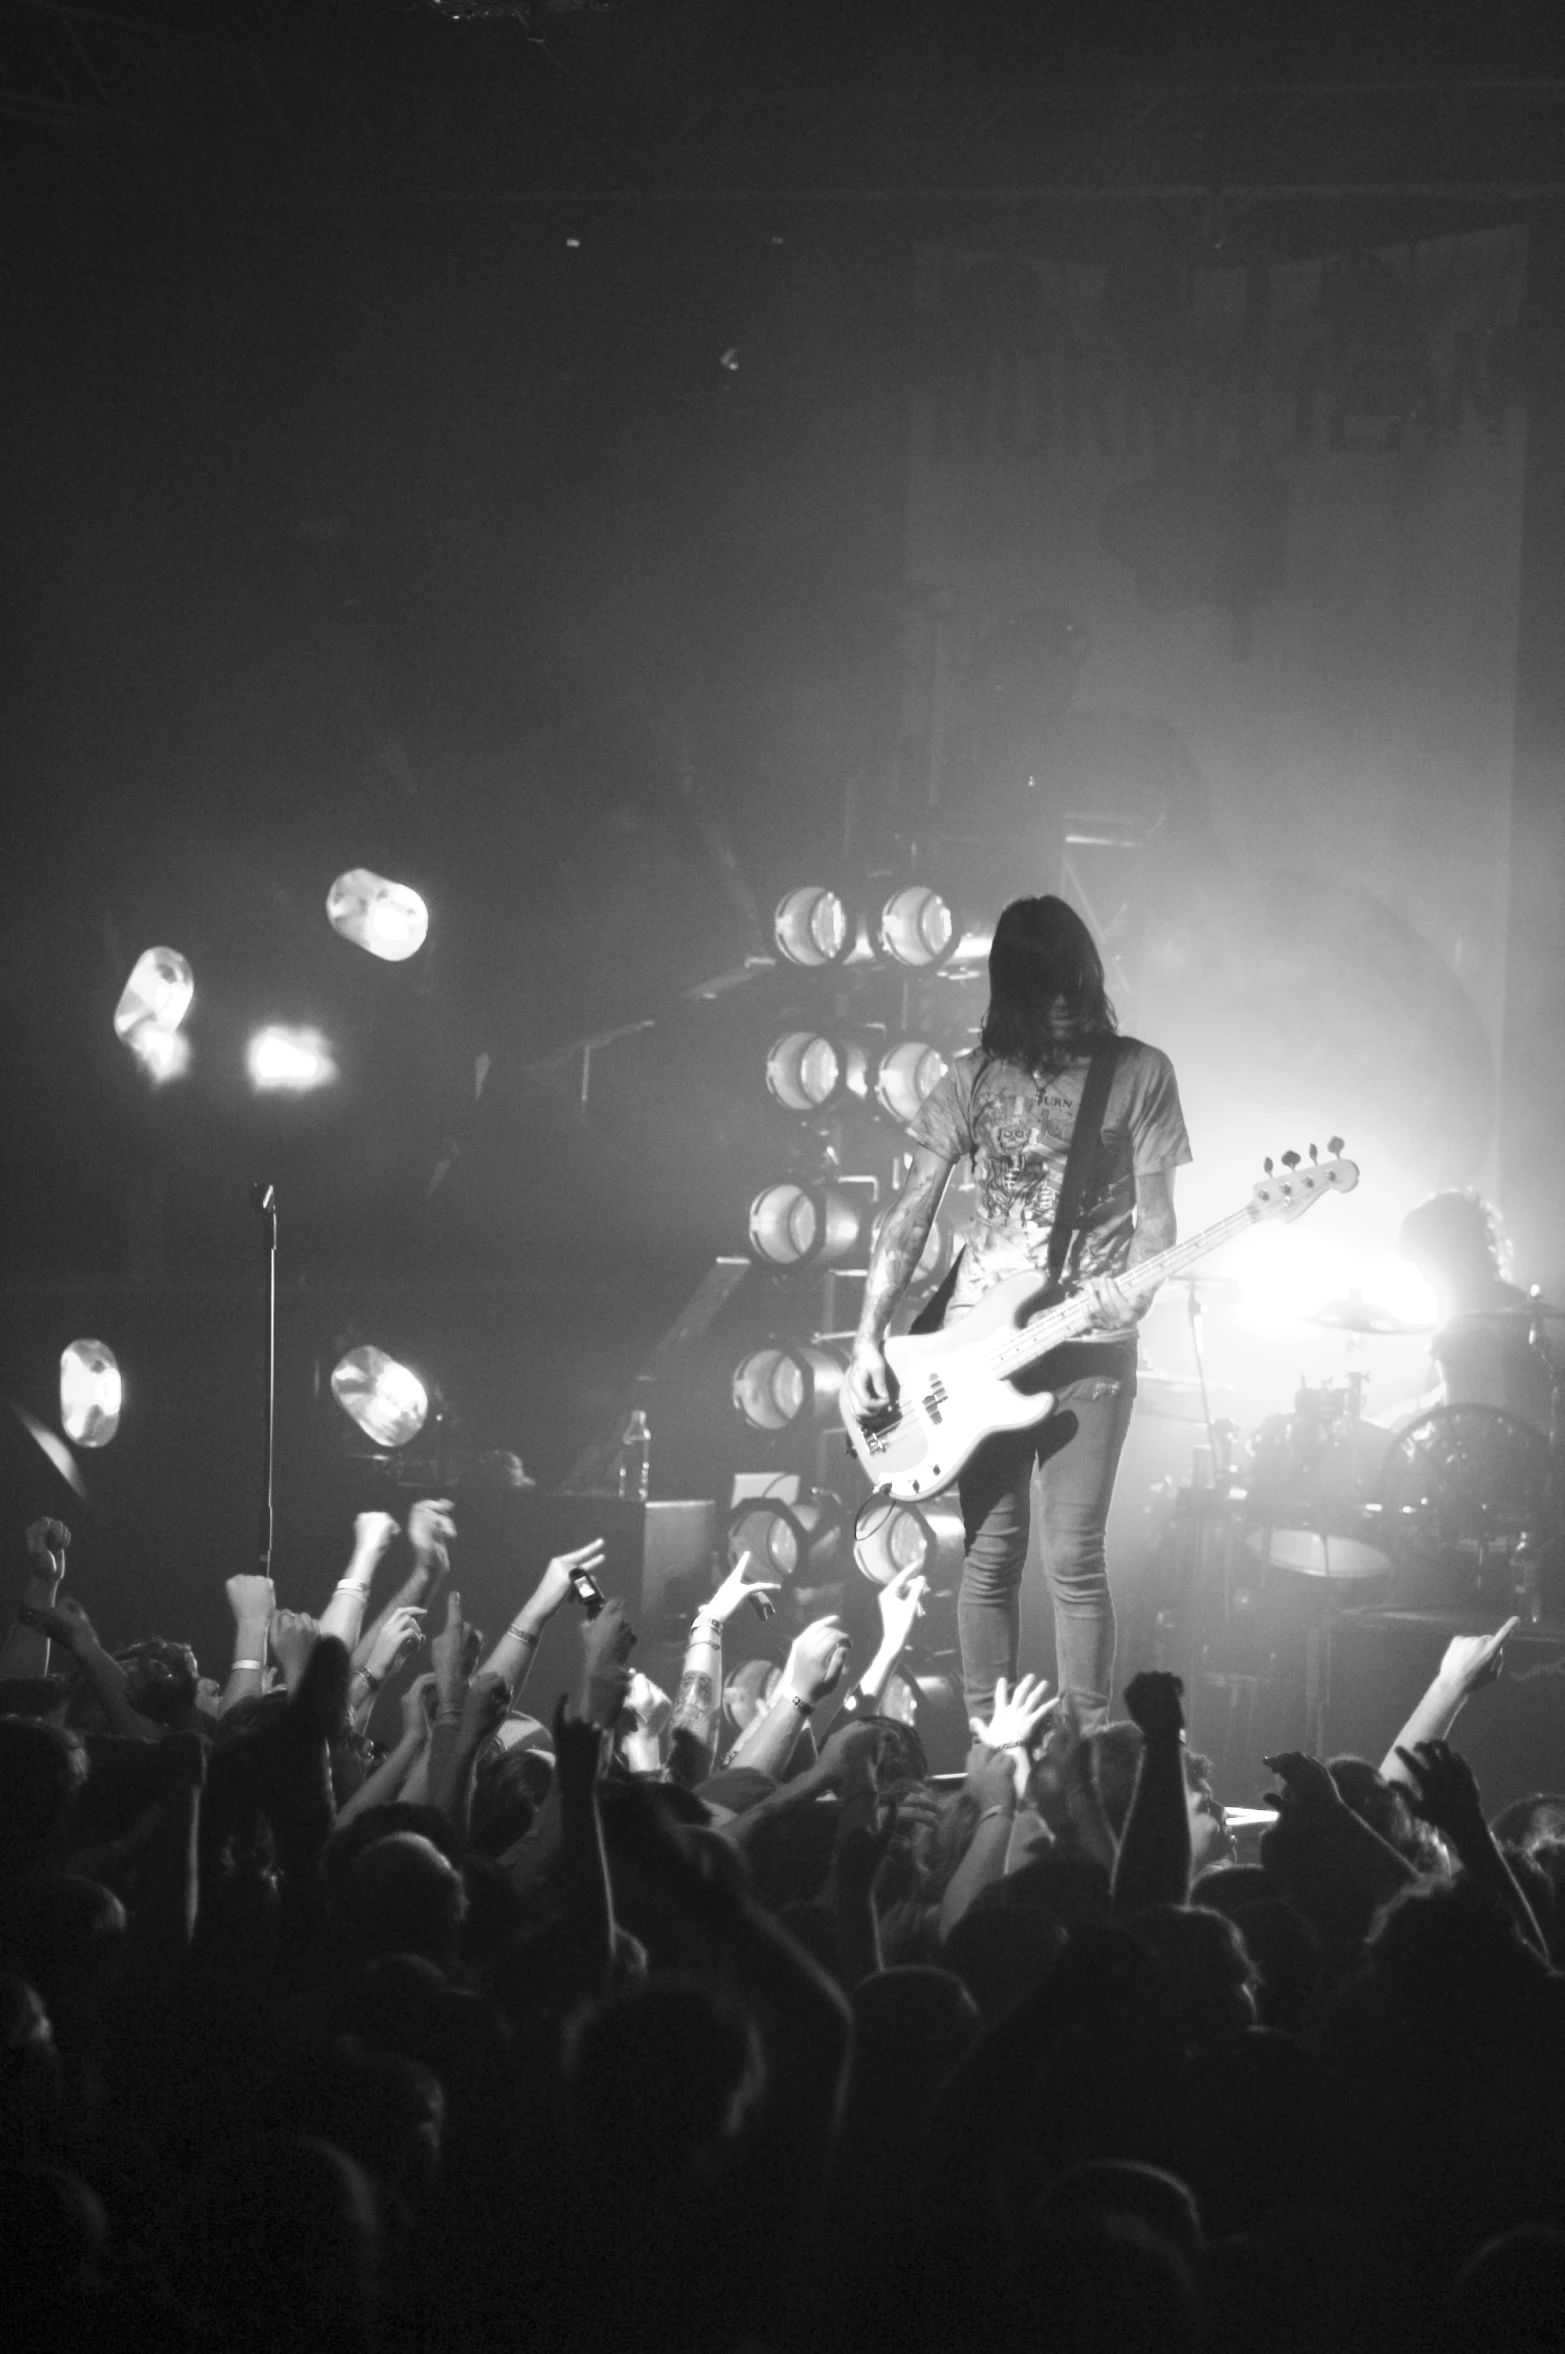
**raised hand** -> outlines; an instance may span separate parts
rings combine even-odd
[[[598,1727],[606,1729],[616,1725],[625,1701],[630,1679],[629,1656],[637,1638],[619,1598],[609,1598],[596,1618],[582,1621],[583,1672],[582,1714]]]
[[[321,1637],[320,1623],[308,1614],[283,1609],[274,1611],[270,1625],[270,1644],[291,1695],[300,1683],[311,1656]]]
[[[1262,1763],[1279,1779],[1280,1789],[1267,1795],[1262,1803],[1275,1804],[1283,1815],[1294,1814],[1306,1820],[1318,1821],[1340,1811],[1349,1812],[1327,1768],[1319,1761],[1304,1753],[1284,1752],[1264,1757]]]
[[[540,1627],[571,1597],[573,1590],[571,1575],[573,1571],[584,1571],[595,1578],[605,1562],[606,1542],[600,1537],[551,1559],[527,1605],[527,1616]]]
[[[421,1643],[423,1635],[422,1621],[425,1614],[423,1606],[399,1605],[389,1611],[378,1629],[363,1671],[381,1682],[395,1672]]]
[[[864,1760],[874,1764],[879,1754],[882,1737],[880,1727],[850,1716],[833,1726],[823,1742],[812,1776],[821,1787],[832,1788],[846,1783]]]
[[[447,1614],[445,1624],[431,1641],[430,1652],[438,1705],[442,1710],[460,1707],[466,1687],[465,1655],[468,1631],[462,1615],[461,1594],[453,1589],[447,1596]]]
[[[924,1597],[928,1589],[928,1581],[915,1566],[902,1570],[880,1588],[878,1599],[881,1621],[883,1650],[901,1653],[908,1641],[917,1618],[922,1615]]]
[[[1417,1743],[1412,1749],[1398,1747],[1397,1754],[1412,1778],[1411,1794],[1416,1813],[1449,1838],[1459,1851],[1472,1837],[1484,1835],[1485,1822],[1479,1785],[1467,1761],[1443,1741],[1434,1740]]]
[[[1166,1671],[1150,1670],[1137,1674],[1125,1688],[1124,1698],[1128,1713],[1148,1740],[1177,1740],[1184,1734],[1185,1722],[1182,1704],[1183,1686],[1180,1677]]]
[[[753,1576],[753,1556],[745,1550],[724,1578],[709,1602],[701,1606],[698,1616],[723,1626],[742,1602],[750,1601],[763,1621],[775,1614],[775,1603],[769,1598],[780,1591],[780,1581]]]
[[[506,1717],[510,1699],[510,1686],[503,1676],[491,1670],[480,1670],[471,1677],[464,1700],[464,1713],[486,1738]]]
[[[359,1513],[354,1522],[354,1551],[358,1560],[379,1559],[400,1532],[400,1525],[390,1513],[372,1510]]]
[[[269,1623],[275,1610],[275,1588],[271,1578],[253,1573],[241,1573],[227,1578],[224,1590],[237,1623]]]
[[[1513,1615],[1498,1629],[1487,1635],[1457,1636],[1447,1645],[1437,1672],[1437,1681],[1448,1686],[1465,1698],[1498,1678],[1503,1669],[1503,1646],[1520,1621]]]
[[[812,1707],[831,1693],[840,1681],[851,1647],[851,1638],[834,1614],[829,1614],[805,1627],[791,1645],[780,1689],[790,1691]]]
[[[408,1516],[407,1533],[409,1544],[419,1567],[443,1576],[449,1571],[449,1547],[457,1535],[451,1502],[447,1499],[421,1499],[414,1504]]]
[[[1048,1697],[1046,1679],[1033,1674],[1020,1677],[1012,1692],[1004,1678],[997,1678],[993,1707],[988,1722],[975,1718],[969,1721],[976,1740],[988,1750],[1029,1749],[1038,1730],[1057,1702]]]
[[[637,1731],[655,1738],[664,1730],[672,1714],[672,1702],[669,1695],[639,1671],[632,1671],[626,1693],[625,1712]]]
[[[33,1564],[34,1574],[57,1581],[64,1576],[67,1552],[71,1541],[70,1531],[64,1523],[52,1517],[44,1516],[30,1524],[25,1533],[26,1547]]]
[[[433,1672],[426,1672],[415,1679],[406,1689],[399,1700],[403,1738],[411,1739],[416,1733],[420,1738],[426,1737],[429,1729],[430,1696],[434,1694],[436,1680]]]

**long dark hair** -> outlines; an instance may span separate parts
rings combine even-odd
[[[1117,1017],[1107,994],[1103,964],[1087,925],[1064,900],[1048,895],[1011,901],[998,918],[989,957],[990,1001],[979,1041],[985,1054],[1036,1069],[1058,1068],[1078,1051],[1117,1031]],[[1052,1035],[1049,1017],[1054,1000],[1063,996],[1072,1022],[1072,1039],[1064,1044]]]

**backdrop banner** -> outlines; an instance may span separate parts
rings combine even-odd
[[[1383,1180],[1385,1209],[1438,1183],[1482,1181],[1494,1136],[1496,1063],[1505,993],[1511,760],[1525,443],[1520,392],[1507,367],[1527,268],[1525,232],[1498,230],[1314,262],[1197,267],[1140,231],[1104,266],[930,248],[919,254],[906,551],[905,780],[945,824],[1027,837],[1036,863],[1012,864],[1015,888],[1059,888],[1062,869],[1105,935],[1124,1024],[1176,1053],[1201,1163],[1253,1136],[1268,1114],[1351,1132]]]

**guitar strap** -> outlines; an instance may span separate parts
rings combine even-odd
[[[1119,1039],[1110,1035],[1093,1052],[1073,1129],[1047,1253],[1047,1269],[1051,1282],[1058,1282],[1078,1220],[1088,1175],[1100,1139],[1110,1086],[1118,1057]],[[914,1335],[925,1335],[941,1329],[966,1251],[959,1252],[940,1285],[908,1328]]]

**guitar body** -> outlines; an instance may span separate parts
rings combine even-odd
[[[1036,1273],[1023,1272],[998,1284],[954,1326],[933,1334],[892,1337],[884,1346],[895,1389],[891,1412],[862,1424],[844,1403],[844,1420],[852,1450],[875,1487],[906,1503],[928,1498],[952,1483],[983,1439],[994,1432],[1042,1423],[1054,1409],[1053,1395],[1040,1385],[1036,1362],[1013,1377],[997,1376],[987,1362],[994,1343],[1020,1330],[1059,1297]]]

